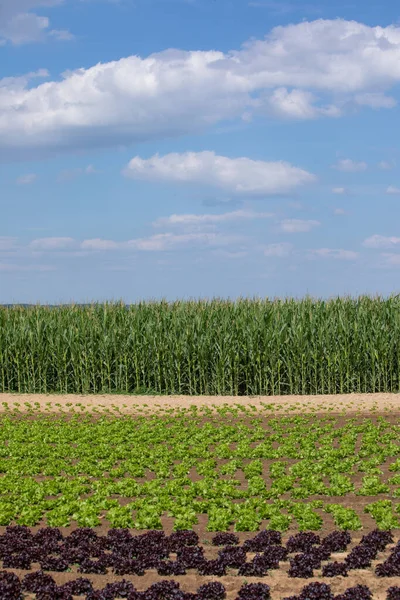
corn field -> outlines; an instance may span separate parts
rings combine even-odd
[[[127,306],[120,302],[79,306],[71,305],[52,308],[45,306],[0,308],[0,391],[26,393],[141,393],[197,395],[261,395],[399,392],[400,358],[400,300],[396,295],[388,298],[361,296],[328,300],[260,299],[177,301],[142,302]]]

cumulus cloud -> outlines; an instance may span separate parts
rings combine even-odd
[[[138,156],[134,157],[123,172],[126,176],[136,179],[163,182],[173,182],[210,185],[224,190],[234,194],[256,195],[273,195],[288,192],[301,185],[313,182],[317,179],[313,174],[282,161],[278,162],[269,162],[244,158],[231,158],[216,155],[212,150],[197,153],[189,152],[180,154],[176,153],[171,153],[164,156],[155,155],[148,159],[143,159]]]
[[[343,187],[336,187],[332,189],[332,193],[337,194],[344,194],[346,191],[347,190]]]
[[[121,251],[125,250],[148,251],[164,251],[178,249],[184,247],[206,247],[215,248],[239,244],[248,241],[247,237],[242,235],[232,235],[215,232],[205,232],[176,234],[168,232],[121,242],[99,238],[88,239],[81,242],[69,237],[60,237],[42,238],[34,240],[29,244],[29,248],[37,253],[45,253],[51,251],[62,251],[79,256],[91,251]]]
[[[386,188],[386,193],[390,195],[396,195],[400,194],[400,188],[395,186],[388,186],[387,190]]]
[[[285,219],[280,222],[280,230],[286,233],[309,232],[315,227],[319,226],[321,224],[319,221],[313,220],[288,219],[287,219]]]
[[[37,179],[37,175],[33,173],[29,173],[31,174],[27,174],[19,176],[16,181],[17,185],[27,185],[32,183]]]
[[[210,225],[214,229],[216,225],[239,221],[272,217],[271,213],[257,212],[250,210],[239,210],[217,215],[208,214],[200,215],[185,214],[181,215],[175,214],[152,221],[153,227],[178,227],[178,231],[171,231],[132,239],[125,241],[117,241],[112,239],[98,238],[85,239],[81,241],[71,237],[42,237],[33,240],[24,247],[18,245],[17,238],[5,237],[0,237],[0,251],[11,251],[15,254],[23,255],[27,252],[34,256],[53,254],[60,256],[87,256],[94,253],[113,252],[161,252],[178,250],[182,248],[195,249],[209,249],[214,255],[229,258],[239,258],[245,255],[254,240],[247,235],[218,231],[206,231]],[[287,256],[293,248],[292,244],[284,242],[275,244],[261,245],[264,255],[280,257]],[[196,231],[191,230],[193,226],[198,227]]]
[[[391,100],[384,100],[385,93],[400,81],[400,27],[392,25],[385,27],[372,27],[354,21],[318,19],[314,21],[275,27],[263,40],[251,40],[238,49],[226,53],[218,51],[183,51],[172,49],[153,54],[145,58],[134,56],[62,74],[62,80],[45,83],[33,88],[10,91],[7,86],[0,89],[0,151],[9,160],[13,151],[41,151],[45,153],[98,146],[109,147],[196,132],[222,121],[236,118],[269,108],[275,116],[296,118],[335,117],[344,112],[349,102],[372,106],[391,104]],[[7,7],[13,6],[14,1],[8,0]]]
[[[242,242],[246,239],[244,236],[229,235],[218,233],[199,232],[201,233],[190,233],[180,234],[166,233],[149,236],[148,238],[140,238],[126,242],[126,247],[133,250],[150,251],[162,251],[176,248],[189,246],[212,247],[224,246]]]
[[[49,250],[64,250],[73,247],[75,244],[75,240],[70,237],[51,237],[47,238],[40,238],[32,241],[29,245],[32,250],[44,251]]]
[[[50,21],[48,17],[37,15],[33,10],[48,7],[52,7],[62,4],[64,0],[2,0],[0,7],[0,44],[9,42],[15,45],[19,45],[27,43],[44,41],[48,36],[61,40],[71,39],[74,36],[65,30],[58,30],[50,29]]]
[[[39,69],[36,71],[27,73],[21,76],[7,77],[0,79],[0,99],[4,90],[8,93],[14,93],[23,92],[28,85],[32,79],[39,78],[45,78],[49,76],[49,72],[45,69]],[[1,111],[1,104],[0,109]]]
[[[283,86],[275,90],[269,95],[265,95],[253,104],[259,109],[255,112],[265,112],[283,118],[298,120],[314,119],[320,116],[337,117],[341,116],[341,111],[339,107],[333,105],[325,106],[319,106],[315,104],[319,100],[316,95],[309,91],[298,89],[289,90]]]
[[[400,244],[400,238],[393,236],[385,236],[374,234],[363,241],[362,245],[369,248],[381,249],[385,249],[395,247]]]
[[[359,172],[367,170],[367,164],[364,162],[359,162],[349,159],[340,159],[333,167],[340,171],[347,172]]]
[[[153,227],[169,227],[173,226],[184,227],[215,227],[217,223],[221,223],[264,218],[269,218],[275,215],[273,213],[263,212],[258,212],[247,210],[238,210],[230,212],[216,215],[210,214],[195,215],[193,214],[174,214],[167,217],[161,217],[152,223]]]

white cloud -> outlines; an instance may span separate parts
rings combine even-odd
[[[287,233],[308,232],[313,228],[322,224],[318,221],[314,220],[287,219],[286,219],[280,222],[280,227],[281,231]]]
[[[342,215],[347,214],[345,210],[342,208],[335,208],[334,210],[334,214],[337,215]]]
[[[344,187],[336,187],[332,189],[332,193],[337,194],[345,194],[346,190]]]
[[[49,35],[59,41],[69,41],[73,39],[74,39],[74,35],[70,32],[67,30],[51,30],[50,32],[49,30]]]
[[[41,17],[31,13],[25,13],[21,14],[16,14],[5,23],[0,30],[0,34],[5,42],[8,40],[14,45],[19,45],[30,42],[37,42],[42,41],[49,26],[49,19],[46,17]]]
[[[400,194],[400,188],[395,186],[388,186],[386,193],[390,195],[396,195]]]
[[[193,227],[203,227],[214,226],[218,223],[256,219],[273,217],[274,213],[262,212],[257,212],[246,210],[239,210],[216,215],[210,214],[195,215],[193,214],[174,214],[167,217],[161,217],[152,223],[153,227],[166,227],[170,226]]]
[[[27,185],[32,183],[37,179],[37,175],[33,173],[29,173],[31,174],[27,174],[19,176],[16,181],[17,185]]]
[[[14,45],[19,45],[27,43],[44,41],[49,36],[59,40],[66,40],[74,37],[68,31],[62,30],[51,30],[49,18],[45,16],[40,16],[30,10],[34,9],[54,6],[62,4],[63,0],[2,0],[0,8],[0,44],[10,42]]]
[[[0,149],[6,158],[11,159],[11,150],[29,152],[40,150],[47,155],[56,150],[68,150],[98,146],[107,147],[197,132],[214,124],[262,110],[267,98],[279,115],[313,119],[316,115],[337,116],[357,97],[370,105],[381,102],[382,94],[400,82],[400,26],[372,27],[354,21],[318,19],[314,21],[276,27],[263,40],[250,40],[239,49],[228,52],[167,50],[142,58],[134,56],[63,74],[63,79],[16,92],[4,87],[0,89]],[[7,7],[15,5],[8,0]]]
[[[189,152],[181,154],[173,153],[161,157],[157,154],[148,159],[143,159],[137,156],[131,160],[124,171],[125,175],[132,178],[152,181],[190,183],[199,185],[203,184],[217,187],[234,194],[257,195],[265,196],[288,192],[301,185],[315,181],[315,176],[286,162],[269,162],[244,158],[230,158],[223,156],[219,156],[209,150],[200,153]]]
[[[284,87],[279,87],[270,94],[263,96],[258,101],[254,103],[254,106],[259,108],[257,112],[265,112],[283,118],[298,120],[314,119],[320,116],[338,117],[342,114],[338,107],[332,105],[328,106],[317,106],[316,103],[319,99],[311,92],[299,89],[294,89],[290,91]]]
[[[350,159],[342,159],[337,161],[337,164],[333,166],[338,170],[345,172],[359,172],[367,170],[367,164],[364,162],[360,162],[354,161]]]
[[[284,243],[276,243],[270,244],[266,246],[263,252],[264,256],[275,257],[286,257],[291,253],[293,246],[292,244],[283,242]]]
[[[316,249],[310,250],[310,255],[325,258],[329,258],[341,260],[353,260],[358,259],[359,253],[357,252],[341,249],[319,248],[321,249]]]
[[[32,241],[29,245],[32,250],[44,251],[49,250],[64,250],[69,248],[75,245],[75,239],[68,237],[51,237],[49,238],[43,238],[37,239]]]
[[[400,244],[400,238],[393,236],[389,237],[387,236],[383,236],[375,234],[367,238],[363,241],[362,245],[369,248],[373,248],[377,249],[382,248],[382,249],[395,247]]]
[[[5,89],[6,93],[12,93],[16,94],[24,91],[24,90],[32,79],[39,78],[45,78],[49,76],[49,72],[45,69],[39,69],[36,71],[28,73],[21,76],[7,77],[0,79],[0,100]],[[1,103],[0,108],[1,110]]]
[[[42,238],[34,240],[29,244],[29,248],[34,251],[40,253],[51,251],[67,251],[71,255],[80,256],[91,251],[121,251],[126,250],[149,251],[161,251],[172,250],[183,247],[208,247],[215,248],[238,244],[249,241],[247,237],[242,235],[232,235],[213,232],[200,232],[198,233],[190,233],[180,234],[166,233],[158,234],[142,238],[138,238],[122,242],[118,242],[97,238],[84,240],[81,242],[69,237],[64,237]]]
[[[141,238],[129,241],[124,245],[128,248],[144,251],[162,251],[181,247],[194,246],[216,247],[229,245],[242,242],[246,238],[243,236],[228,235],[217,233],[209,233],[204,232],[200,233],[196,233],[178,234],[166,233],[149,236],[148,238]]]
[[[392,162],[386,161],[380,161],[378,164],[378,168],[382,170],[391,170],[395,165],[393,161]]]

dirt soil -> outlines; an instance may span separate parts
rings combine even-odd
[[[133,414],[139,411],[156,412],[160,410],[175,408],[186,409],[193,405],[210,408],[239,405],[244,406],[252,405],[258,409],[269,407],[276,414],[283,414],[289,411],[305,413],[324,412],[368,413],[372,411],[380,413],[385,412],[398,411],[400,407],[400,394],[388,393],[320,395],[299,396],[293,395],[269,396],[185,396],[181,395],[161,396],[143,395],[139,396],[114,394],[107,395],[39,394],[26,394],[0,393],[0,412],[6,411],[5,402],[9,409],[19,402],[19,410],[23,411],[25,407],[24,403],[28,403],[45,412],[68,410],[72,406],[78,408],[81,404],[87,409],[117,410],[125,414]]]
[[[388,588],[392,586],[400,586],[400,577],[382,578],[377,578],[371,570],[360,570],[354,571],[346,577],[339,576],[329,578],[316,576],[309,579],[290,578],[282,567],[284,562],[279,570],[272,571],[265,577],[239,577],[235,575],[229,575],[221,577],[205,576],[198,575],[194,572],[182,576],[164,577],[158,576],[156,571],[150,570],[141,577],[127,575],[120,577],[112,574],[106,575],[83,575],[74,568],[74,572],[64,573],[49,573],[59,586],[67,582],[82,577],[88,578],[96,590],[104,588],[106,584],[124,580],[131,581],[138,591],[145,591],[153,584],[159,581],[172,580],[179,582],[181,589],[185,592],[195,592],[201,585],[214,581],[222,582],[226,590],[226,600],[235,600],[238,596],[238,592],[244,583],[266,583],[270,588],[271,600],[282,600],[290,596],[300,594],[305,586],[317,581],[329,585],[334,595],[342,594],[349,588],[359,585],[368,586],[373,595],[373,600],[386,600]],[[12,571],[21,578],[30,571],[14,570]],[[37,596],[28,594],[25,598],[33,600]],[[83,600],[84,596],[73,596],[78,600]],[[338,555],[338,560],[345,558]],[[377,564],[378,560],[372,562]]]

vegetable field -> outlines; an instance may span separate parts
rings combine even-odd
[[[400,460],[399,425],[388,417],[352,418],[326,415],[316,419],[315,415],[283,417],[255,414],[250,410],[222,408],[214,412],[195,409],[162,415],[153,414],[133,417],[97,416],[89,413],[40,416],[32,412],[16,414],[11,411],[2,416],[0,468],[0,525],[16,524],[34,526],[44,521],[51,527],[68,527],[74,521],[81,527],[97,527],[104,521],[115,528],[162,529],[162,516],[172,517],[174,530],[192,529],[204,515],[208,532],[225,531],[232,527],[235,532],[258,531],[261,526],[284,532],[294,527],[301,531],[318,531],[334,527],[357,532],[363,525],[387,529],[400,528]]]
[[[152,600],[274,599],[397,600],[400,592],[400,447],[398,413],[354,414],[350,417],[344,412],[276,415],[272,404],[259,409],[231,404],[212,409],[194,405],[187,409],[162,408],[131,415],[87,409],[82,403],[47,407],[48,413],[36,405],[32,395],[26,403],[3,403],[0,418],[0,598],[85,599],[90,600],[120,598]]]
[[[127,306],[120,303],[94,304],[86,307],[70,306],[51,308],[45,306],[0,308],[0,392],[77,394],[84,393],[144,393],[198,395],[263,395],[398,392],[400,384],[400,300],[396,295],[386,299],[362,296],[358,298],[339,298],[325,301],[308,298],[301,300],[241,300],[233,302],[223,300],[178,302],[145,302]]]

